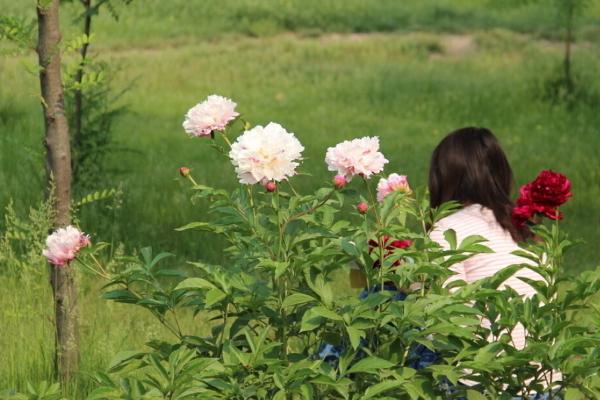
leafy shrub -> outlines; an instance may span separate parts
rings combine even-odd
[[[564,252],[573,245],[555,225],[534,228],[539,240],[524,245],[523,264],[508,266],[493,276],[470,284],[460,281],[444,287],[451,265],[481,252],[489,252],[483,237],[471,236],[458,243],[452,229],[444,233],[451,249],[443,249],[427,235],[436,221],[454,211],[454,203],[431,210],[424,191],[391,193],[380,204],[374,197],[370,179],[341,188],[324,187],[311,194],[297,194],[290,180],[278,185],[244,185],[231,192],[196,183],[187,170],[181,173],[192,181],[192,198],[210,219],[191,223],[178,230],[196,229],[217,235],[225,244],[226,265],[212,265],[199,261],[190,261],[187,267],[166,265],[167,252],[154,256],[149,248],[142,251],[140,260],[130,262],[120,272],[111,274],[104,298],[145,308],[174,335],[174,342],[151,341],[147,350],[119,353],[107,372],[95,375],[99,385],[90,398],[298,399],[487,398],[510,399],[554,389],[548,396],[568,394],[572,398],[597,398],[600,394],[599,370],[600,312],[593,301],[600,287],[600,273],[590,272],[573,279],[562,262]],[[537,293],[529,299],[500,284],[523,267],[537,271],[543,280],[528,282]],[[351,265],[363,272],[367,288],[361,300],[343,283]],[[521,350],[514,347],[510,334],[519,323],[527,329],[526,347]],[[411,246],[389,252],[387,238],[411,240]],[[414,355],[426,348],[434,357],[433,363],[420,366]],[[326,359],[318,354],[327,343],[339,350],[339,357]],[[199,329],[190,332],[182,329],[181,318],[193,318]],[[367,213],[349,211],[357,200],[368,205]],[[225,133],[216,133],[213,147],[224,152],[218,140],[229,142]],[[399,291],[377,290],[392,283]],[[562,373],[562,380],[552,381],[553,371]],[[405,300],[395,301],[400,293]]]

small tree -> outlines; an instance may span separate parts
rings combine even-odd
[[[112,93],[110,85],[111,71],[107,63],[95,61],[89,54],[89,49],[92,42],[94,17],[98,16],[101,10],[106,10],[114,20],[118,20],[119,14],[116,6],[117,0],[70,0],[80,4],[82,10],[80,15],[77,19],[77,23],[82,23],[81,29],[81,35],[72,39],[66,48],[77,53],[78,59],[75,66],[67,66],[65,76],[65,90],[68,120],[73,129],[72,140],[72,160],[74,193],[79,193],[84,188],[89,189],[87,182],[97,182],[101,180],[105,168],[103,162],[109,151],[113,150],[110,132],[112,123],[117,116],[123,112],[124,107],[115,107],[114,103],[127,88],[116,94]],[[119,2],[128,5],[133,0],[119,0]]]
[[[563,77],[564,86],[567,92],[572,92],[574,85],[571,66],[572,64],[572,45],[574,41],[574,28],[576,16],[581,14],[587,5],[589,4],[589,0],[555,0],[557,9],[558,9],[562,27],[564,31],[563,41],[564,41]]]
[[[38,31],[38,40],[37,51],[39,59],[42,109],[45,123],[45,144],[47,152],[46,165],[48,177],[48,195],[52,194],[56,212],[54,226],[59,227],[70,224],[71,190],[71,160],[69,128],[64,109],[64,97],[61,76],[61,61],[59,44],[61,40],[59,17],[59,0],[38,0],[37,5]],[[73,269],[52,266],[50,276],[54,297],[56,332],[56,354],[55,361],[58,374],[62,382],[68,381],[77,370],[79,358],[79,336],[77,318],[77,294]]]

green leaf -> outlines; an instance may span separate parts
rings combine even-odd
[[[108,371],[112,373],[112,372],[116,372],[120,370],[129,364],[133,360],[140,359],[146,354],[141,352],[135,351],[124,351],[118,353],[111,361],[108,367]]]
[[[316,299],[309,295],[301,293],[293,293],[284,299],[282,306],[283,308],[287,308],[298,305],[305,304],[311,302],[316,301]]]
[[[351,326],[346,326],[346,329],[349,336],[352,347],[356,350],[360,345],[360,339],[364,337],[365,336],[365,332]]]
[[[518,264],[514,265],[511,265],[502,269],[497,272],[492,276],[486,279],[484,286],[489,287],[496,289],[509,278],[525,266],[522,264]]]
[[[315,315],[328,319],[338,321],[342,321],[343,317],[333,311],[321,306],[317,307],[315,307],[311,310]]]
[[[222,291],[219,289],[215,287],[207,292],[205,299],[206,306],[209,307],[217,303],[226,298],[226,294]]]
[[[568,388],[565,393],[565,400],[584,400],[588,398],[586,395],[579,390],[575,388]]]
[[[361,398],[361,400],[365,400],[370,399],[379,394],[388,390],[396,388],[403,385],[405,381],[399,380],[393,380],[395,381],[387,380],[389,381],[384,381],[374,385],[368,387],[364,394]]]
[[[206,231],[217,233],[222,233],[224,232],[223,228],[206,222],[193,222],[180,227],[174,229],[177,231],[183,231],[192,229],[196,229]]]
[[[391,362],[374,356],[371,356],[366,358],[362,359],[352,366],[347,372],[347,374],[357,373],[361,372],[366,373],[371,373],[376,374],[381,369],[393,368],[396,364]]]
[[[275,270],[275,278],[278,278],[286,272],[290,265],[290,263],[286,261],[278,261],[266,258],[261,259],[257,265],[257,267],[263,267],[273,269]]]
[[[86,195],[79,200],[75,202],[74,206],[79,207],[83,205],[111,198],[117,193],[117,190],[113,188],[114,189],[107,189],[99,191],[94,192]]]
[[[450,247],[450,249],[455,250],[457,246],[457,238],[455,230],[451,229],[447,229],[443,234]]]
[[[105,293],[101,296],[105,299],[125,303],[135,303],[140,299],[137,297],[128,290],[124,289],[119,289],[117,290],[113,290]]]
[[[301,321],[301,328],[300,332],[304,332],[313,330],[321,326],[325,320],[324,318],[317,315],[313,312],[313,309],[308,309],[304,314]]]
[[[290,266],[290,263],[288,262],[277,262],[276,268],[275,271],[275,278],[277,279],[283,275],[287,270]]]
[[[341,246],[343,251],[347,254],[355,258],[361,257],[360,256],[360,252],[357,247],[355,243],[345,238],[344,237],[341,241]]]
[[[474,390],[468,389],[466,392],[467,396],[467,400],[487,400],[487,398],[481,393]]]
[[[484,237],[480,235],[470,235],[462,240],[459,247],[457,248],[460,250],[466,250],[471,246],[475,244],[483,243],[484,242],[488,242],[488,240]]]
[[[175,288],[175,290],[182,289],[212,289],[216,287],[215,285],[204,279],[195,277],[193,278],[188,278],[179,283]]]

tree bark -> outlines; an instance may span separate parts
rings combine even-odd
[[[64,108],[64,98],[61,78],[59,10],[59,0],[38,0],[37,10],[38,24],[38,43],[37,50],[39,61],[43,115],[45,123],[46,168],[48,179],[48,196],[53,196],[56,214],[55,227],[67,226],[70,222],[71,184],[71,160],[68,124]],[[52,286],[54,297],[56,334],[55,368],[62,383],[66,383],[78,369],[79,353],[79,336],[78,332],[76,287],[74,277],[74,272],[69,266],[63,267],[50,266],[50,282]]]

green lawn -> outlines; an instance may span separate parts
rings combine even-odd
[[[297,135],[306,148],[303,170],[314,176],[297,178],[298,186],[305,191],[330,179],[323,160],[326,148],[345,139],[367,135],[380,135],[383,151],[390,161],[385,171],[407,174],[413,187],[425,185],[430,152],[447,132],[466,125],[488,126],[499,136],[509,156],[519,184],[532,179],[541,169],[550,168],[567,174],[573,181],[574,198],[565,208],[564,226],[574,237],[586,240],[565,264],[575,273],[600,263],[594,242],[600,235],[600,150],[598,101],[582,102],[571,109],[540,100],[541,86],[560,66],[562,46],[550,39],[557,36],[552,10],[537,5],[516,9],[484,7],[485,1],[378,1],[368,8],[363,1],[278,1],[280,8],[265,0],[176,2],[136,1],[128,8],[119,7],[121,18],[118,23],[103,14],[98,21],[97,44],[92,46],[94,56],[121,68],[114,85],[119,88],[135,82],[121,102],[130,108],[113,129],[119,145],[131,151],[113,154],[111,166],[122,171],[109,177],[110,186],[123,185],[123,206],[111,217],[96,204],[82,211],[81,226],[95,241],[114,240],[124,243],[129,252],[146,245],[174,253],[181,259],[220,260],[219,244],[206,235],[173,232],[173,228],[204,217],[203,207],[190,204],[188,188],[178,175],[177,167],[188,165],[199,182],[231,188],[236,183],[232,166],[215,156],[206,139],[188,139],[180,126],[187,109],[213,92],[234,98],[244,116],[256,125],[275,120]],[[42,134],[37,76],[25,70],[37,61],[33,53],[0,59],[0,207],[12,199],[21,215],[41,199],[44,180]],[[0,272],[5,284],[0,286],[0,346],[9,363],[0,363],[0,387],[22,386],[27,379],[47,378],[52,348],[49,299],[44,273],[34,274],[29,282],[15,281]],[[151,330],[148,318],[132,318],[126,307],[110,305],[99,298],[96,284],[83,284],[83,369],[89,372],[103,367],[117,350],[138,347],[147,339],[165,334]],[[596,1],[585,17],[574,53],[575,69],[589,92],[599,97],[600,46],[597,41],[600,12]],[[27,2],[0,1],[5,13],[34,10]],[[68,25],[74,16],[67,8],[63,23]]]

